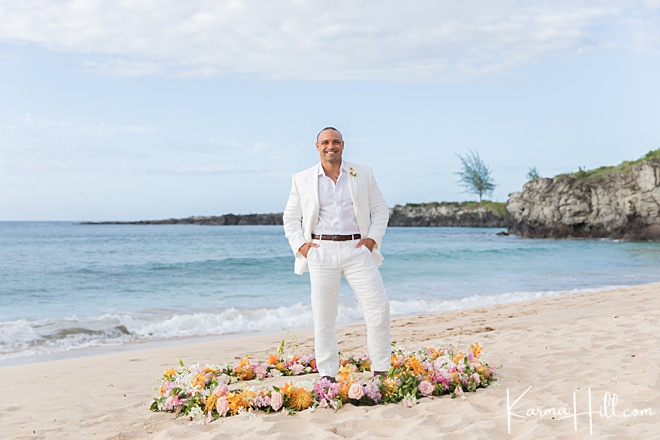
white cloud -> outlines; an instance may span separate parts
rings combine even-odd
[[[124,133],[133,135],[140,134],[154,133],[156,130],[152,127],[136,125],[137,124],[109,124],[99,120],[82,122],[76,122],[60,120],[56,120],[46,117],[34,117],[27,112],[20,121],[22,126],[41,131],[55,131],[61,135],[80,136],[103,137],[115,134]],[[12,121],[15,123],[19,121]]]
[[[273,79],[429,81],[460,80],[499,74],[521,65],[556,56],[582,52],[589,49],[617,45],[627,16],[635,15],[649,30],[653,21],[657,22],[657,0],[645,0],[642,4],[626,0],[608,0],[585,2],[558,0],[541,2],[512,0],[492,1],[420,0],[338,1],[204,0],[185,2],[172,0],[128,2],[35,0],[28,2],[3,2],[0,6],[0,41],[43,45],[52,50],[85,54],[89,58],[81,68],[87,71],[118,76],[161,75],[204,77],[234,73]],[[658,44],[657,38],[645,39],[635,36],[628,43],[642,45],[644,49]],[[596,33],[592,30],[603,26],[614,30]]]

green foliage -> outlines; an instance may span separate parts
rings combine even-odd
[[[496,202],[485,200],[478,202],[474,201],[454,202],[438,202],[416,203],[409,203],[403,206],[408,207],[422,207],[420,208],[430,207],[430,208],[443,206],[459,208],[470,210],[484,209],[487,210],[492,211],[499,216],[504,216],[506,213],[506,202]]]
[[[491,194],[496,186],[492,176],[491,171],[476,151],[468,150],[468,154],[464,156],[458,155],[462,165],[462,170],[456,173],[460,177],[459,184],[465,187],[468,192],[478,195],[479,201],[483,201],[483,196]]]
[[[526,176],[527,180],[529,181],[533,181],[537,179],[542,177],[536,167],[530,167],[530,168]]]
[[[660,149],[650,151],[643,157],[634,161],[625,161],[618,165],[614,166],[604,166],[591,170],[587,170],[580,166],[577,172],[570,174],[561,174],[555,177],[570,176],[581,180],[590,179],[602,179],[613,175],[622,174],[631,174],[634,166],[642,162],[652,160],[656,161],[660,159]]]

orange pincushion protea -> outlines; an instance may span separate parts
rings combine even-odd
[[[301,411],[308,408],[313,404],[314,400],[311,391],[301,387],[296,387],[298,388],[294,388],[289,397],[289,407],[297,411]]]

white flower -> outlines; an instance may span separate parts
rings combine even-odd
[[[413,395],[412,394],[408,394],[403,398],[402,403],[403,406],[408,408],[412,408],[417,402],[417,398]]]

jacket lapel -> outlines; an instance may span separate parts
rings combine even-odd
[[[318,222],[318,218],[320,209],[320,205],[318,189],[318,182],[319,178],[318,175],[320,164],[318,166],[313,168],[313,171],[310,176],[310,188],[312,188],[312,198],[314,203],[313,222],[311,223],[312,227]]]
[[[344,163],[347,169],[349,185],[349,189],[355,212],[356,218],[359,218],[358,208],[357,191],[357,180],[358,176],[356,174],[355,176],[350,173],[350,170],[353,168],[351,164],[345,161]]]

